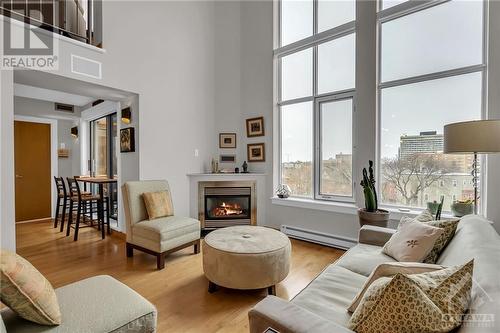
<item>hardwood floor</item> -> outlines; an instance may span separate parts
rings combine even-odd
[[[193,255],[193,248],[182,250],[167,257],[165,269],[156,271],[156,257],[135,251],[134,258],[127,258],[125,252],[125,242],[118,237],[112,236],[102,240],[98,232],[92,228],[82,229],[77,242],[54,229],[51,222],[37,222],[16,225],[17,246],[18,253],[29,261],[46,276],[55,288],[92,276],[105,274],[110,275],[131,287],[155,305],[158,310],[158,332],[248,332],[247,314],[249,309],[266,296],[266,290],[242,291],[222,289],[212,294],[207,293],[208,282],[203,274],[201,254]],[[300,241],[292,240],[292,267],[289,276],[277,286],[277,296],[286,299],[292,298],[304,287],[327,265],[342,255],[344,251]]]

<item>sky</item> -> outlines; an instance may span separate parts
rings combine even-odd
[[[383,82],[473,65],[482,64],[482,3],[478,1],[452,1],[382,24],[381,65],[381,78]],[[416,135],[423,131],[435,131],[442,133],[444,124],[459,121],[481,119],[481,72],[382,89],[381,94],[381,157],[392,157],[398,154],[400,135]],[[354,87],[354,34],[320,46],[318,54],[318,87],[320,93]],[[287,106],[282,109],[282,143],[283,161],[310,160],[312,155],[312,103],[304,103],[294,106]],[[311,49],[282,58],[282,100],[312,95],[313,66]],[[283,25],[282,42],[292,42],[312,34],[312,6],[310,1],[286,1],[283,5]],[[346,125],[346,113],[343,107],[328,107],[328,128],[324,129],[325,136],[324,153],[325,158],[347,151],[351,141],[344,139],[351,134],[351,127]],[[327,1],[319,6],[319,26],[328,27],[328,22],[346,23],[353,18],[354,7],[351,1]],[[402,1],[394,0],[391,5]]]

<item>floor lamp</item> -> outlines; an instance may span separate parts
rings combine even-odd
[[[483,154],[496,153],[500,152],[500,120],[482,120],[478,121],[471,121],[448,124],[444,126],[444,153],[455,154],[474,154],[474,160],[472,166],[472,170],[474,193],[474,214],[478,214],[478,189],[479,183],[478,154]]]

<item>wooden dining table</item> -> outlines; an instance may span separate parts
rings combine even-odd
[[[105,238],[104,217],[104,184],[117,184],[118,178],[110,178],[106,176],[98,176],[94,177],[88,176],[81,176],[75,179],[85,184],[85,190],[86,188],[86,184],[94,184],[98,186],[98,192],[99,196],[98,205],[99,205],[98,212],[98,218],[99,222],[98,223],[102,222],[102,226],[101,230],[103,239]],[[106,207],[108,208],[107,221],[107,230],[108,234],[111,234],[111,230],[109,220],[109,216],[110,212],[109,211],[110,207]]]

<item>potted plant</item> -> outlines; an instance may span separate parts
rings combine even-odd
[[[451,210],[454,216],[457,217],[461,217],[470,214],[472,214],[474,209],[474,200],[466,199],[468,200],[462,200],[454,201],[452,205],[451,206]]]
[[[432,215],[436,215],[437,212],[439,208],[440,203],[435,200],[432,202],[426,202],[427,208]]]
[[[364,224],[384,227],[387,227],[388,222],[389,218],[389,212],[386,210],[378,209],[378,199],[376,190],[375,186],[375,182],[373,166],[373,161],[369,160],[369,171],[367,172],[366,168],[363,168],[363,179],[361,182],[361,186],[363,187],[363,191],[365,200],[365,208],[358,209],[359,222],[361,226],[366,225]]]

